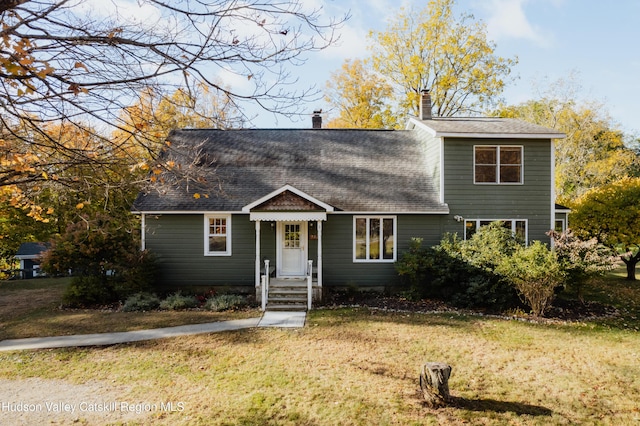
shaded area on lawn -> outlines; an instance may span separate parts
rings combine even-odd
[[[500,401],[493,399],[469,399],[452,396],[451,399],[450,405],[456,408],[479,412],[492,411],[498,413],[504,413],[511,412],[520,415],[543,416],[551,416],[553,411],[545,407],[510,401]]]

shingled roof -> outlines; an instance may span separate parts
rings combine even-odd
[[[486,138],[513,138],[550,139],[565,138],[565,134],[556,130],[521,120],[515,119],[492,117],[440,117],[426,120],[420,120],[416,118],[412,118],[409,123],[419,123],[423,126],[435,137],[463,137]]]
[[[184,171],[189,168],[197,168],[197,176],[206,178],[207,188],[197,188],[198,177],[192,180],[167,178],[158,181],[153,188],[139,195],[132,210],[140,212],[168,212],[241,211],[243,207],[286,185],[291,186],[339,210],[354,212],[405,212],[448,213],[448,207],[439,201],[436,182],[428,175],[423,143],[414,131],[401,130],[288,129],[226,130],[189,129],[172,131],[169,136],[170,148],[167,155]],[[204,194],[198,198],[193,196],[196,192]]]

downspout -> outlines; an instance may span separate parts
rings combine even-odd
[[[141,251],[147,250],[146,249],[146,215],[143,213],[141,213]]]

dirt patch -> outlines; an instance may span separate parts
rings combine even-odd
[[[0,416],[2,425],[25,425],[48,424],[60,425],[83,424],[103,424],[136,420],[148,415],[152,408],[148,402],[136,402],[126,399],[128,389],[101,382],[90,382],[83,384],[73,384],[60,380],[49,380],[37,378],[29,378],[22,380],[0,380]]]

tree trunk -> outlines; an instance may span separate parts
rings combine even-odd
[[[636,266],[640,260],[640,249],[636,255],[630,255],[629,259],[622,258],[622,259],[626,266],[627,274],[626,280],[636,281],[636,276],[635,272]]]
[[[444,406],[449,402],[450,398],[448,383],[452,368],[448,365],[443,363],[435,363],[431,362],[423,365],[420,376],[420,386],[427,404],[432,407],[440,407]]]

